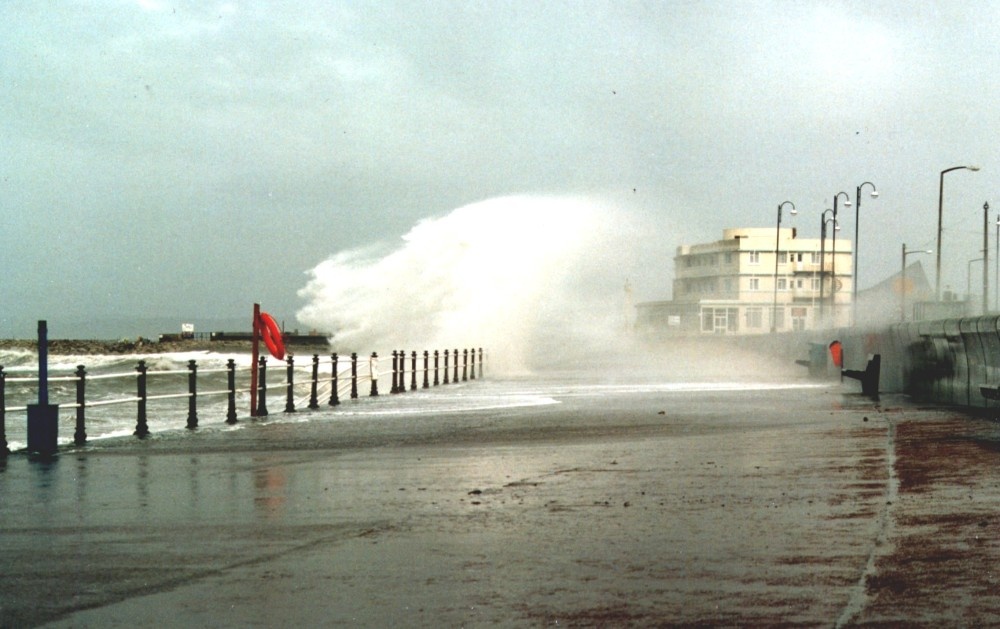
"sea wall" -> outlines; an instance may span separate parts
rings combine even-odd
[[[1000,315],[982,317],[901,323],[875,328],[856,328],[810,332],[808,342],[828,344],[837,339],[843,344],[844,369],[863,370],[869,358],[875,354],[881,354],[881,378],[879,390],[886,393],[906,393],[919,400],[978,408],[1000,407],[999,402],[984,397],[980,387],[1000,388]],[[808,353],[808,346],[801,351]]]

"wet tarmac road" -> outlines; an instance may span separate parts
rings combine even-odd
[[[377,429],[357,423],[260,424],[231,434],[205,432],[176,438],[102,445],[43,464],[14,454],[1,474],[0,623],[4,626],[337,626],[678,626],[991,625],[1000,623],[995,573],[1000,527],[1000,424],[953,411],[910,406],[902,398],[873,403],[833,388],[676,394],[659,391],[566,396],[557,405],[383,419]]]

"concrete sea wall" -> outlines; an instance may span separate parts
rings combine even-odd
[[[837,379],[841,371],[833,365],[827,348],[832,341],[840,341],[843,349],[843,369],[864,371],[870,358],[877,353],[881,358],[879,392],[884,393],[905,393],[920,401],[977,408],[1000,408],[1000,400],[985,397],[981,388],[994,389],[1000,398],[1000,314],[979,317],[947,319],[893,324],[876,327],[845,328],[755,335],[714,337],[708,344],[714,351],[725,352],[723,345],[733,346],[786,363],[820,358],[827,363],[815,372]],[[845,385],[859,388],[856,382],[845,380]]]
[[[939,403],[981,408],[997,407],[999,402],[983,396],[982,387],[995,389],[1000,386],[1000,316],[991,315],[981,317],[902,323],[874,329],[839,330],[839,339],[844,345],[845,368],[863,369],[868,356],[881,354],[881,392],[906,392],[917,399]]]
[[[773,354],[780,351],[783,360],[807,360],[817,355],[815,349],[818,344],[825,348],[834,340],[842,343],[845,369],[863,371],[871,357],[876,354],[881,355],[881,373],[879,391],[883,393],[906,393],[918,400],[977,408],[1000,408],[1000,401],[983,396],[982,387],[1000,389],[1000,314],[980,317],[899,323],[879,327],[814,330],[786,334],[780,343],[768,335],[741,338],[739,345]],[[829,352],[821,352],[828,362],[826,373],[835,378],[840,372],[830,363]]]

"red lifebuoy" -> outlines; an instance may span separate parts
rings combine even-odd
[[[267,313],[261,312],[259,316],[258,326],[260,335],[272,356],[278,360],[283,360],[285,354],[285,350],[281,332],[275,320]]]

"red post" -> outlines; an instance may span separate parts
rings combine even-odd
[[[259,342],[259,327],[260,307],[259,303],[253,303],[253,309],[252,332],[252,350],[251,373],[250,413],[251,417],[257,417],[257,396],[258,374]]]

